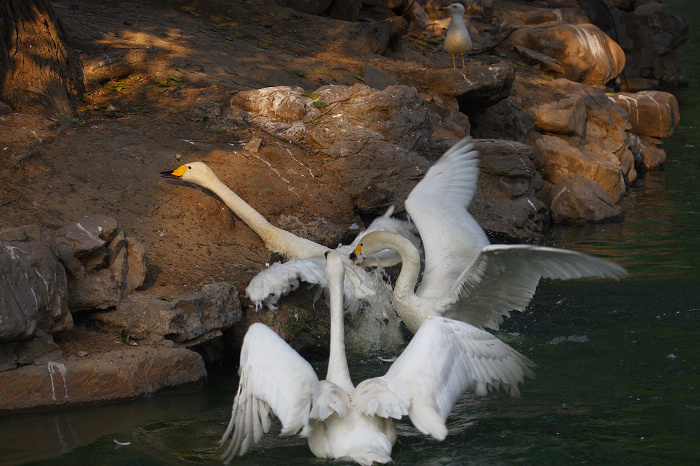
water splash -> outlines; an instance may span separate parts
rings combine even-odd
[[[395,310],[392,289],[384,270],[380,267],[375,269],[368,270],[368,275],[371,279],[370,286],[376,293],[361,300],[356,301],[354,305],[346,310],[346,343],[348,351],[355,356],[366,355],[399,351],[406,343],[401,326],[401,320]]]

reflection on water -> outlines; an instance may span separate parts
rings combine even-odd
[[[686,48],[696,53],[680,55],[692,86],[678,93],[683,120],[674,137],[665,144],[669,157],[665,171],[652,173],[628,193],[622,204],[627,217],[623,223],[558,229],[546,238],[546,244],[608,257],[626,267],[631,275],[622,281],[583,280],[567,282],[544,281],[527,311],[507,320],[499,336],[538,364],[536,380],[527,380],[520,399],[500,393],[481,398],[468,395],[462,398],[448,421],[450,433],[444,442],[432,441],[416,431],[407,420],[397,424],[400,436],[392,456],[397,464],[445,465],[450,464],[698,464],[700,460],[700,265],[697,260],[700,253],[700,140],[697,125],[700,115],[697,31]],[[90,407],[0,415],[0,462],[4,464],[72,464],[131,465],[217,463],[220,450],[217,443],[226,427],[237,382],[234,367],[212,370],[207,387],[170,391],[132,401]],[[261,445],[236,464],[326,464],[309,453],[305,440],[267,435]],[[365,361],[351,360],[351,371],[356,381],[385,373],[390,363],[374,359]],[[683,12],[693,25],[700,25],[695,0],[665,0],[674,10]],[[131,443],[119,447],[115,441]],[[316,370],[326,373],[321,363]]]

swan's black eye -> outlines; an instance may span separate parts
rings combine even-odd
[[[324,257],[327,258],[330,251],[326,251],[324,254]]]

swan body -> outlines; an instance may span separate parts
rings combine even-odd
[[[513,396],[519,395],[518,386],[526,376],[533,377],[531,361],[489,333],[462,322],[438,317],[429,317],[384,376],[365,380],[356,387],[352,384],[345,354],[343,313],[343,286],[344,262],[336,252],[328,252],[324,271],[329,283],[331,311],[330,353],[326,380],[320,382],[310,365],[273,331],[261,323],[252,324],[245,336],[240,356],[239,385],[232,408],[231,419],[220,443],[230,442],[221,458],[227,463],[237,455],[242,455],[271,428],[270,414],[277,416],[282,424],[281,436],[299,434],[308,439],[308,445],[313,454],[321,458],[348,459],[363,465],[391,462],[391,450],[398,436],[391,420],[408,415],[417,430],[438,440],[444,440],[448,433],[444,422],[461,394],[470,389],[483,396],[491,389],[503,387]]]
[[[322,258],[329,248],[281,229],[271,224],[258,212],[223,183],[204,162],[190,162],[175,169],[161,172],[162,177],[178,179],[196,184],[213,192],[240,218],[261,237],[268,249],[281,255],[287,259],[295,258],[285,263],[278,263],[263,271],[251,281],[246,289],[248,296],[258,309],[265,304],[272,309],[280,298],[296,288],[300,280],[326,287]],[[377,294],[379,286],[389,286],[378,280],[372,279],[366,270],[347,261],[347,274],[346,295],[348,299],[354,300]],[[383,215],[374,220],[367,230],[356,238],[352,245],[338,247],[344,258],[352,251],[363,235],[371,231],[386,230],[410,237],[415,244],[420,244],[412,224],[392,217],[393,206]],[[399,256],[393,251],[379,251],[366,265],[392,266],[398,262]]]
[[[449,11],[451,15],[450,21],[443,45],[443,49],[452,55],[453,63],[453,68],[456,68],[455,59],[456,55],[461,56],[462,60],[462,68],[465,68],[464,59],[464,55],[468,53],[472,48],[472,40],[467,28],[464,20],[465,8],[461,3],[454,3],[442,9]]]
[[[508,316],[511,310],[524,310],[532,298],[541,278],[568,279],[587,277],[604,277],[619,278],[627,274],[625,269],[611,262],[588,255],[569,250],[527,245],[491,245],[485,233],[467,209],[473,198],[478,178],[478,154],[469,138],[465,138],[448,150],[429,170],[408,196],[405,207],[420,234],[424,250],[425,262],[421,284],[416,288],[420,272],[420,255],[414,246],[400,237],[389,232],[372,232],[365,235],[350,258],[358,262],[375,251],[391,247],[401,255],[402,267],[394,289],[396,311],[410,330],[416,332],[424,320],[431,316],[442,316],[460,320],[476,326],[497,329],[503,318]]]

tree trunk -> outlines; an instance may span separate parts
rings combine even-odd
[[[56,116],[61,114],[76,115],[76,98],[84,92],[80,60],[77,54],[67,47],[64,41],[65,33],[48,0],[0,0],[0,99],[15,110]]]

